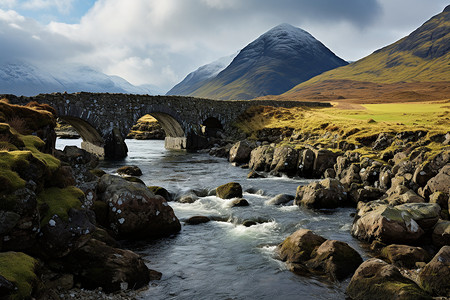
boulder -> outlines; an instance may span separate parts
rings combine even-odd
[[[156,195],[160,195],[161,196],[167,201],[173,201],[172,196],[165,188],[157,186],[148,186],[147,188],[151,191]]]
[[[329,168],[325,170],[324,173],[324,178],[334,178],[336,177],[336,173],[334,169],[333,168]]]
[[[394,137],[392,134],[384,132],[379,134],[372,147],[373,150],[384,150],[391,145]]]
[[[66,256],[71,252],[83,246],[90,238],[91,234],[96,230],[95,221],[95,216],[93,212],[89,210],[70,208],[67,214],[67,218],[56,215],[46,222],[41,229],[41,235],[38,241],[39,248],[35,250],[43,257],[50,258],[58,258]]]
[[[380,172],[380,165],[375,163],[373,163],[373,164],[367,167],[360,170],[360,177],[364,184],[373,186],[378,181]]]
[[[450,246],[450,221],[440,220],[436,223],[432,235],[432,239],[433,245],[437,247],[438,248],[440,248],[444,246]]]
[[[378,182],[379,180],[380,185],[379,187],[383,189],[389,189],[391,186],[391,179],[393,175],[389,166],[383,166],[382,168],[381,166]]]
[[[318,150],[314,150],[314,156],[313,173],[314,177],[319,178],[324,174],[325,170],[329,168],[333,168],[333,167],[337,160],[337,158],[341,153],[328,150],[324,149],[320,149]]]
[[[231,182],[220,186],[216,188],[216,194],[219,198],[226,199],[238,198],[242,198],[242,188],[240,184],[235,182]]]
[[[361,240],[370,241],[377,240],[385,244],[400,243],[413,243],[420,239],[424,233],[423,229],[419,226],[410,214],[406,211],[401,211],[389,205],[378,205],[375,209],[362,214],[360,218],[355,219],[350,233],[355,237]]]
[[[443,246],[440,250],[428,264],[423,268],[419,274],[419,284],[423,289],[429,293],[434,296],[450,297],[450,246]]]
[[[172,209],[164,198],[153,193],[143,184],[129,182],[118,176],[106,174],[100,178],[98,186],[98,199],[108,204],[108,224],[104,224],[110,228],[117,238],[126,239],[133,239],[152,238],[166,236],[178,232],[181,228],[180,222],[175,215]]]
[[[354,203],[356,204],[361,201],[363,202],[367,202],[380,199],[384,194],[383,190],[376,188],[368,186],[364,186],[364,188],[360,188],[355,190],[352,190],[349,195],[350,200]]]
[[[139,178],[132,176],[125,176],[124,179],[130,182],[138,183],[144,185],[145,185],[145,182]]]
[[[249,168],[250,168],[256,171],[266,171],[266,172],[270,171],[270,167],[272,163],[274,148],[271,147],[267,145],[263,145],[265,146],[260,146],[252,150],[251,152],[249,164]]]
[[[448,215],[449,205],[448,205],[450,198],[449,196],[442,192],[436,192],[432,194],[431,194],[429,198],[429,202],[432,203],[437,203],[441,208],[441,213],[446,210],[446,214],[444,215]]]
[[[427,194],[430,195],[436,192],[442,192],[448,195],[450,192],[449,193],[450,181],[450,164],[448,164],[442,168],[438,174],[429,180],[425,187],[426,191],[427,189]]]
[[[0,252],[0,299],[32,299],[33,294],[39,291],[41,287],[41,283],[39,279],[39,261],[21,252],[14,252]]]
[[[99,160],[97,156],[75,146],[66,146],[63,151],[55,150],[54,156],[72,167],[72,174],[77,186],[84,183],[97,180],[97,176],[90,172],[90,170],[95,168],[98,164]]]
[[[193,203],[199,199],[199,197],[195,194],[193,192],[189,192],[189,193],[182,195],[176,199],[177,202],[184,203]]]
[[[119,168],[116,172],[121,175],[136,176],[140,176],[142,175],[142,171],[141,170],[138,166],[133,165],[131,166],[124,166]]]
[[[441,152],[436,155],[430,160],[423,163],[419,162],[420,163],[414,173],[413,180],[418,186],[423,187],[426,185],[429,180],[438,174],[439,170],[449,163],[450,155],[450,151],[446,150]]]
[[[408,203],[404,204],[395,206],[395,209],[399,210],[404,216],[404,212],[410,215],[413,220],[425,231],[432,229],[436,223],[439,219],[440,215],[440,207],[438,204],[428,203]]]
[[[402,204],[407,203],[424,203],[426,199],[424,199],[418,195],[412,190],[403,185],[394,185],[386,192],[387,196],[386,201],[388,201],[393,206]]]
[[[109,293],[126,289],[137,289],[149,283],[150,278],[150,274],[149,270],[142,259],[138,255],[131,251],[114,248],[98,240],[91,239],[82,247],[73,253],[64,260],[65,267],[73,273],[76,279],[84,288],[91,289],[102,287],[104,292]]]
[[[295,232],[286,238],[282,243],[278,245],[277,249],[279,256],[281,260],[290,263],[301,263],[310,259],[312,254],[313,250],[317,248],[327,240],[309,230],[305,229],[300,229]]]
[[[265,202],[265,204],[270,205],[280,205],[288,203],[293,200],[294,200],[295,197],[293,195],[285,194],[279,194]]]
[[[373,300],[394,299],[411,300],[432,299],[427,293],[422,290],[411,280],[403,276],[397,268],[379,259],[371,258],[360,265],[353,276],[346,290],[346,294],[352,299],[357,300]]]
[[[357,210],[356,217],[358,218],[364,215],[369,212],[373,211],[381,207],[385,207],[388,205],[387,201],[383,200],[375,200],[366,203],[364,202],[358,202],[357,206]]]
[[[327,240],[318,247],[312,254],[312,258],[305,263],[307,267],[320,274],[325,274],[332,279],[340,281],[353,274],[358,267],[363,261],[358,252],[357,252],[346,243],[334,240]]]
[[[355,164],[351,164],[347,169],[343,170],[340,176],[340,181],[343,185],[348,186],[349,186],[353,183],[357,183],[358,184],[362,183],[360,175],[359,176],[360,168]]]
[[[319,182],[313,182],[306,186],[298,186],[297,193],[293,204],[304,205],[309,208],[321,209],[324,208],[335,208],[345,206],[347,203],[347,194],[344,189],[341,183],[336,179],[327,178]]]
[[[246,140],[242,141],[240,141],[233,145],[230,150],[229,153],[229,161],[232,163],[248,163],[250,159],[250,154],[253,149],[254,148],[252,144]]]
[[[210,220],[211,219],[205,216],[193,216],[186,220],[185,223],[191,225],[196,225],[209,222]]]
[[[229,204],[231,208],[232,207],[238,207],[249,206],[249,202],[246,199],[242,198],[234,198],[236,199],[232,199]]]
[[[267,177],[262,174],[257,172],[258,171],[252,170],[248,173],[247,178],[252,179],[260,178],[264,178]]]
[[[339,241],[331,240],[327,240],[322,237],[315,234],[311,230],[301,229],[291,235],[278,246],[277,250],[281,260],[286,261],[291,271],[300,275],[309,274],[316,274],[325,275],[333,280],[342,280],[355,271],[357,267],[361,264],[362,259],[358,253],[347,244]]]
[[[271,167],[272,172],[277,173],[283,173],[291,175],[295,174],[297,172],[298,156],[298,150],[286,146],[278,147],[274,150],[272,163],[270,169]]]
[[[431,258],[426,250],[422,248],[418,247],[414,247],[406,245],[393,244],[386,247],[381,250],[381,256],[386,259],[389,263],[393,264],[398,267],[401,267],[411,269],[417,268],[416,263],[421,262],[428,263]]]
[[[314,164],[315,155],[313,151],[310,149],[305,149],[299,153],[299,165],[298,167],[300,175],[301,175],[306,178],[312,178],[313,174],[313,170]]]

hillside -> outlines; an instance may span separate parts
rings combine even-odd
[[[288,90],[297,84],[307,80],[325,71],[348,64],[338,57],[306,31],[287,24],[282,24],[270,30],[242,49],[229,66],[222,71],[215,77],[207,80],[198,88],[188,95],[199,97],[218,99],[247,99],[270,94],[280,94]]]
[[[397,85],[398,92],[403,92],[403,96],[394,98],[394,100],[418,98],[410,95],[419,93],[411,83],[421,82],[421,88],[429,91],[424,98],[437,99],[444,99],[450,97],[440,93],[450,79],[450,6],[446,6],[443,12],[433,17],[408,36],[390,45],[376,51],[369,56],[343,67],[326,72],[303,83],[283,94],[281,98],[309,98],[312,90],[318,90],[318,85],[323,90],[328,88],[333,89],[344,80],[349,85],[349,81],[376,83],[379,90],[388,89],[393,89],[393,85]],[[355,83],[356,87],[361,83]]]
[[[202,85],[207,80],[216,76],[230,64],[232,60],[236,57],[237,53],[229,56],[223,57],[209,64],[204,65],[200,67],[195,71],[190,73],[179,83],[166,93],[166,95],[188,95],[192,93]]]

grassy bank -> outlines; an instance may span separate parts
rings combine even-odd
[[[426,131],[426,138],[433,140],[434,136],[445,134],[450,131],[450,101],[440,101],[431,103],[403,103],[381,104],[354,104],[336,103],[330,108],[311,108],[301,107],[288,109],[284,108],[262,107],[253,107],[246,111],[239,119],[236,126],[252,138],[256,139],[260,130],[277,129],[281,132],[286,131],[293,131],[292,136],[299,135],[307,135],[311,137],[316,145],[320,144],[327,148],[334,148],[331,144],[343,141],[359,146],[362,140],[371,138],[383,132],[393,134],[408,131]],[[286,137],[281,143],[290,145],[298,148],[303,146],[304,141]],[[434,144],[430,141],[429,147],[433,148]]]

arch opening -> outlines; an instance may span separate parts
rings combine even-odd
[[[100,157],[104,157],[105,155],[104,147],[105,141],[96,128],[95,128],[89,123],[79,118],[66,116],[60,116],[59,118],[72,126],[80,136],[83,141],[81,144],[81,148],[87,151],[95,154]]]
[[[156,119],[163,129],[166,135],[166,137],[185,137],[185,133],[180,123],[173,117],[168,114],[159,112],[153,112],[149,114],[154,117]]]
[[[166,134],[159,121],[148,113],[139,119],[137,121],[131,128],[127,135],[126,139],[147,140],[165,140]]]
[[[223,130],[223,126],[220,120],[214,117],[210,117],[206,119],[205,119],[202,124],[202,133],[208,137],[219,137],[220,134]]]
[[[72,126],[77,132],[83,140],[84,141],[91,143],[98,146],[103,146],[104,142],[103,138],[102,137],[99,133],[92,125],[85,121],[81,119],[74,117],[65,116],[63,117],[60,116],[59,118]]]

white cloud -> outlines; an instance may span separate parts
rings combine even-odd
[[[315,0],[231,0],[227,1],[211,0],[98,0],[92,8],[83,16],[78,25],[53,22],[45,27],[10,10],[0,10],[0,44],[7,45],[0,59],[19,58],[36,61],[48,65],[66,63],[79,63],[91,66],[108,74],[121,76],[135,84],[154,83],[167,91],[187,74],[200,66],[237,51],[272,27],[285,22],[307,30],[343,59],[355,60],[399,39],[419,26],[430,17],[445,8],[446,0],[425,1],[421,0]],[[77,4],[72,0],[27,0],[27,5],[36,7],[48,5],[61,9]],[[7,1],[11,5],[21,5],[12,0],[0,0],[0,7],[5,7]],[[15,24],[22,29],[6,27],[2,24]]]

